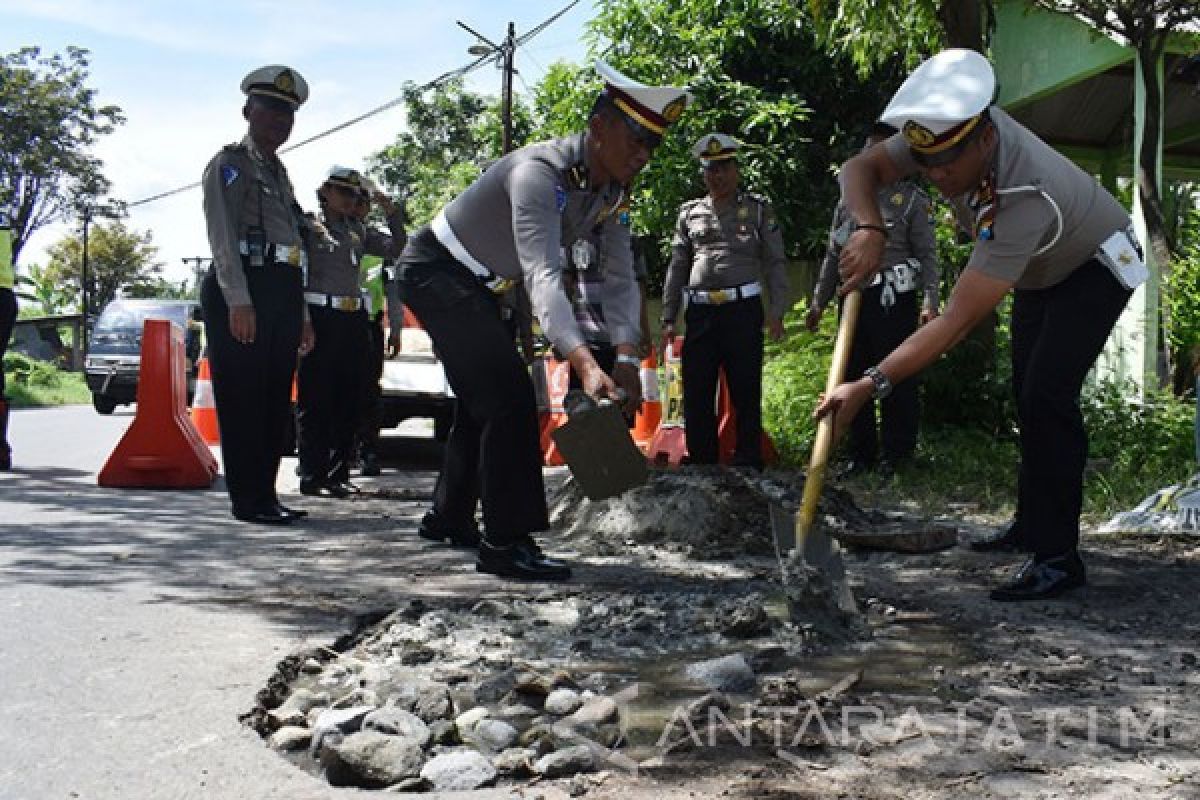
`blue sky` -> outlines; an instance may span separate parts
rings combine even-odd
[[[0,0],[0,51],[7,53],[26,45],[38,45],[46,52],[61,52],[70,44],[91,50],[91,86],[99,91],[99,102],[119,105],[128,121],[96,146],[117,198],[134,201],[196,181],[216,149],[243,136],[241,78],[255,66],[279,62],[296,68],[310,83],[310,100],[298,113],[292,141],[300,141],[398,97],[406,80],[421,83],[472,60],[465,50],[475,40],[454,22],[461,20],[493,41],[500,41],[510,20],[519,36],[568,5],[570,0],[528,0],[518,3],[453,0],[433,3],[422,0],[209,0],[193,2],[134,0]],[[405,122],[398,107],[284,156],[302,205],[314,208],[314,190],[331,164],[360,166],[365,156],[389,143]],[[187,276],[181,258],[208,255],[199,189],[132,209],[127,224],[139,230],[152,230],[169,277]],[[559,60],[584,61],[583,27],[594,14],[593,0],[584,0],[517,51],[515,92],[536,85],[549,65]],[[22,263],[44,261],[44,248],[78,226],[74,222],[42,230],[30,243]],[[498,95],[501,74],[493,67],[483,67],[467,78],[469,89]]]

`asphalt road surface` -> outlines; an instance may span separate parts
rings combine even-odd
[[[398,566],[415,558],[445,559],[467,579],[462,555],[431,553],[414,542],[413,530],[433,480],[436,452],[429,441],[392,440],[388,451],[418,468],[388,469],[376,485],[398,489],[410,499],[383,519],[357,520],[323,500],[295,497],[294,459],[285,460],[279,482],[285,501],[313,511],[312,525],[282,529],[246,525],[232,520],[221,483],[208,490],[120,490],[98,488],[95,476],[134,416],[127,406],[109,418],[80,406],[14,412],[10,428],[15,470],[0,474],[0,749],[0,800],[191,798],[347,798],[368,794],[331,787],[286,763],[237,721],[280,659],[302,647],[328,643],[351,626],[353,613],[386,606],[396,598]]]

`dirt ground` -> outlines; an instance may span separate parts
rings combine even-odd
[[[485,594],[406,604],[343,641],[339,657],[471,688],[469,705],[512,703],[511,683],[522,675],[555,675],[582,692],[615,698],[621,710],[618,730],[596,747],[597,771],[555,779],[503,774],[498,782],[522,797],[665,798],[669,797],[926,799],[941,798],[1200,798],[1200,615],[1193,597],[1200,582],[1200,539],[1084,537],[1090,585],[1059,600],[1027,604],[994,604],[986,594],[1020,562],[1018,556],[974,554],[964,545],[1002,522],[962,509],[936,522],[958,528],[960,545],[928,554],[848,550],[845,569],[860,613],[844,614],[824,600],[789,610],[766,510],[769,501],[795,503],[799,478],[783,473],[760,479],[720,471],[655,474],[651,484],[619,502],[586,504],[567,486],[552,491],[552,512],[561,537],[545,544],[577,565],[577,578],[560,587],[495,581]],[[882,499],[841,493],[835,486],[822,499],[830,530],[899,523],[919,531],[934,524]],[[687,666],[736,653],[755,671],[753,684],[714,691]],[[346,517],[389,513],[399,496],[394,492],[367,493],[356,499]],[[264,696],[268,708],[314,677],[293,672]]]

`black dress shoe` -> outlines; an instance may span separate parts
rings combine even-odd
[[[526,536],[513,544],[505,546],[496,546],[489,543],[486,539],[481,541],[476,567],[477,571],[507,577],[530,580],[562,581],[571,578],[571,569],[565,562],[545,556],[531,536]]]
[[[285,526],[291,523],[292,518],[272,508],[249,511],[234,510],[233,516],[240,521],[264,525]]]
[[[431,512],[426,514],[419,524],[417,531],[420,537],[427,540],[437,542],[448,542],[451,546],[470,548],[477,548],[480,544],[480,532],[473,524],[468,528],[455,529],[441,526]]]
[[[330,493],[326,484],[322,481],[316,478],[302,478],[299,484],[299,490],[301,494],[308,496],[317,496],[321,497],[330,496]]]
[[[1023,553],[1031,552],[1033,547],[1014,521],[1005,529],[999,533],[981,540],[971,542],[969,546],[971,550],[978,552],[1000,552]]]
[[[290,508],[277,502],[274,505],[274,510],[280,514],[291,519],[299,519],[309,516],[308,510]]]
[[[1033,556],[1025,563],[1010,582],[992,591],[990,595],[993,600],[1007,602],[1049,599],[1086,584],[1086,570],[1076,550],[1050,557]]]
[[[362,457],[361,475],[371,477],[378,476],[382,473],[379,465],[378,458],[374,453],[368,453]]]

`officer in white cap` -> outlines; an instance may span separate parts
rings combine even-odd
[[[936,240],[928,196],[915,181],[905,179],[880,188],[877,199],[887,235],[882,269],[864,290],[846,369],[848,374],[857,375],[877,363],[922,324],[936,316],[940,305]],[[850,461],[844,475],[874,470],[885,476],[912,457],[916,449],[920,406],[917,379],[901,382],[887,398],[879,402],[879,426],[876,422],[876,403],[870,400],[855,418],[849,434]],[[809,330],[816,331],[823,311],[837,292],[839,258],[847,231],[848,211],[840,203],[834,213],[826,256],[822,262],[811,306],[804,322]],[[873,147],[896,133],[894,126],[876,121],[867,136],[865,148]]]
[[[782,318],[788,306],[786,259],[781,231],[770,203],[762,196],[741,190],[737,154],[741,143],[727,134],[716,132],[702,136],[691,149],[699,161],[707,195],[683,204],[679,212],[664,284],[662,327],[664,346],[675,336],[675,321],[684,300],[686,329],[682,355],[683,399],[688,459],[692,464],[716,464],[719,457],[718,426],[714,404],[720,369],[724,370],[736,421],[736,443],[731,464],[762,468],[761,391],[764,323],[776,341],[784,336]],[[766,288],[770,307],[765,313],[761,296]]]
[[[530,145],[502,157],[410,239],[400,263],[404,300],[426,328],[443,363],[459,403],[432,509],[418,528],[422,537],[466,545],[479,543],[478,570],[518,578],[561,580],[571,575],[566,563],[545,557],[531,535],[549,527],[543,486],[536,406],[531,378],[503,324],[498,297],[523,280],[544,333],[582,379],[583,388],[594,397],[617,396],[618,386],[626,392],[629,411],[640,402],[639,361],[637,357],[639,299],[626,216],[620,213],[627,185],[646,165],[670,123],[679,118],[690,97],[684,89],[643,85],[600,62],[595,66],[605,83],[583,132],[564,138]],[[590,352],[564,287],[561,249],[574,250],[576,268],[603,271],[603,319],[616,353],[610,375]],[[446,475],[473,475],[481,502],[485,533],[479,542],[473,514],[474,496]]]
[[[846,163],[841,173],[843,200],[856,223],[840,257],[844,291],[863,285],[881,268],[886,235],[875,196],[880,186],[921,171],[953,205],[959,225],[976,239],[973,251],[942,314],[914,334],[860,378],[852,377],[818,405],[817,416],[837,412],[838,427],[844,427],[870,397],[886,397],[893,385],[910,378],[959,341],[1012,291],[1012,367],[1020,430],[1020,459],[1016,519],[1000,536],[975,544],[975,549],[1031,552],[1032,556],[1008,583],[992,591],[993,600],[1016,601],[1054,597],[1086,583],[1085,569],[1077,548],[1087,439],[1078,403],[1082,384],[1134,288],[1147,277],[1126,211],[1100,184],[991,103],[996,85],[990,63],[975,51],[951,49],[926,61],[902,85],[881,117],[902,132]]]
[[[304,241],[308,228],[286,170],[276,153],[290,136],[296,109],[308,98],[308,88],[302,76],[287,66],[271,65],[252,71],[240,84],[247,97],[242,111],[249,130],[240,143],[226,146],[209,162],[203,174],[204,210],[214,265],[202,283],[201,291],[227,487],[234,517],[249,523],[285,525],[304,513],[280,505],[274,483],[291,418],[290,390],[298,352],[307,352],[314,340],[304,307],[303,286],[307,258]]]
[[[368,193],[366,178],[356,169],[334,165],[317,191],[323,237],[309,249],[309,267],[304,297],[315,335],[315,347],[301,360],[298,372],[297,439],[302,495],[345,497],[358,490],[349,481],[349,469],[354,456],[355,438],[363,409],[362,388],[366,381],[371,344],[368,316],[363,302],[361,260],[365,254],[389,259],[399,257],[406,239],[402,208],[381,192],[375,193],[384,210],[390,234],[363,225],[358,217],[359,200]]]

